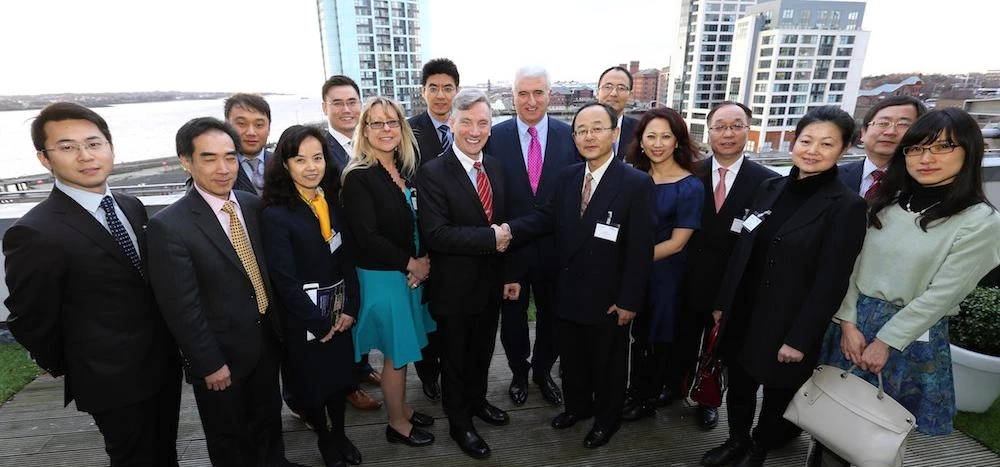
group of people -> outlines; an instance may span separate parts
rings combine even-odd
[[[56,178],[53,192],[4,234],[10,330],[48,374],[65,377],[66,400],[94,417],[113,465],[177,465],[176,440],[182,369],[192,386],[213,466],[287,466],[281,429],[281,400],[316,433],[318,449],[327,467],[361,463],[362,455],[343,430],[346,401],[365,410],[381,406],[358,386],[360,379],[380,384],[387,414],[386,441],[417,447],[434,443],[434,417],[414,410],[406,399],[407,366],[413,363],[427,399],[442,402],[451,438],[465,454],[481,460],[492,452],[472,421],[508,425],[511,416],[487,400],[487,381],[498,328],[512,376],[507,393],[515,406],[527,402],[530,377],[547,403],[565,408],[550,424],[560,430],[593,418],[583,446],[596,449],[610,441],[622,423],[656,415],[656,407],[683,398],[684,380],[700,353],[702,335],[721,321],[720,353],[728,368],[729,440],[703,455],[702,464],[754,466],[801,433],[780,415],[817,362],[859,367],[870,380],[881,370],[887,391],[916,415],[919,430],[932,434],[950,433],[954,406],[947,341],[947,317],[983,275],[1000,263],[1000,217],[982,194],[983,139],[974,120],[957,108],[928,112],[918,100],[891,97],[871,108],[860,130],[868,157],[862,162],[836,165],[855,139],[855,121],[836,106],[818,107],[800,119],[791,142],[793,167],[784,178],[743,154],[754,117],[742,103],[722,102],[707,115],[711,156],[703,159],[680,114],[670,108],[653,108],[637,119],[624,115],[633,84],[628,70],[613,66],[598,76],[597,101],[581,106],[569,125],[547,114],[551,82],[544,67],[521,67],[512,82],[515,117],[494,125],[487,95],[459,87],[458,68],[449,59],[434,59],[423,66],[421,91],[428,110],[408,117],[394,100],[378,96],[363,101],[354,80],[334,75],[321,87],[326,129],[295,125],[285,130],[269,152],[270,108],[261,96],[237,93],[225,102],[225,120],[200,116],[182,125],[175,138],[179,160],[192,184],[179,200],[150,217],[137,199],[108,188],[114,155],[110,129],[97,112],[69,102],[48,105],[31,125],[37,158]],[[718,425],[717,408],[699,405],[695,421],[706,430]],[[809,454],[813,466],[843,462],[817,442]],[[535,341],[531,346],[527,309],[532,298],[536,308]],[[384,355],[380,374],[366,364],[371,349]],[[757,425],[753,424],[759,387],[765,393]],[[558,358],[562,386],[551,374]]]

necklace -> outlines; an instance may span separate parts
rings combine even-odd
[[[921,216],[927,211],[931,208],[939,204],[940,204],[940,200],[930,205],[916,213]],[[912,194],[906,203],[905,210],[908,212],[912,213],[916,212],[911,209],[911,204],[913,196]]]

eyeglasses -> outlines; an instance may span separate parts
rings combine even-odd
[[[107,140],[95,138],[84,142],[68,141],[59,142],[55,147],[42,149],[42,152],[48,153],[55,152],[61,155],[70,156],[80,155],[84,149],[93,154],[103,154],[110,145]]]
[[[608,93],[615,91],[620,94],[626,93],[630,91],[629,87],[620,84],[616,85],[609,83],[601,86],[600,89]]]
[[[574,136],[578,138],[584,138],[592,133],[596,136],[598,136],[604,132],[613,130],[615,128],[593,128],[591,129],[587,129],[575,130],[573,133]]]
[[[926,146],[914,145],[908,146],[903,148],[903,155],[911,157],[918,157],[923,155],[925,151],[931,154],[946,154],[952,152],[961,145],[949,142],[937,143]]]
[[[335,108],[343,108],[343,109],[359,107],[361,102],[357,99],[350,99],[346,100],[341,100],[327,101],[326,104]]]
[[[897,129],[900,131],[905,132],[913,123],[909,121],[899,121],[879,120],[877,121],[872,121],[868,123],[868,127],[873,127],[883,131],[893,128]]]
[[[369,128],[375,130],[380,130],[387,127],[391,129],[399,128],[401,126],[401,122],[398,120],[390,120],[386,121],[377,121],[365,123]]]
[[[456,86],[447,85],[440,87],[436,85],[431,85],[426,87],[427,92],[430,94],[435,95],[439,93],[450,94],[455,93],[456,89]]]
[[[735,133],[741,132],[749,128],[749,126],[742,124],[734,124],[732,125],[721,125],[713,126],[709,128],[710,131],[716,133],[724,133],[731,130]]]

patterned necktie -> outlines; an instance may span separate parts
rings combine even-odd
[[[881,180],[885,175],[885,171],[877,169],[871,172],[871,175],[874,181],[872,185],[865,191],[864,197],[866,200],[871,199],[874,195],[877,189],[881,184]]]
[[[258,307],[259,314],[264,314],[269,304],[266,289],[251,245],[246,232],[237,215],[235,209],[235,203],[227,200],[222,209],[222,211],[228,214],[230,221],[230,239],[238,256],[246,271],[252,283]]]
[[[533,194],[537,192],[541,174],[543,162],[541,149],[536,127],[529,127],[528,132],[531,138],[529,144],[527,159],[527,167],[530,186]]]
[[[109,195],[103,198],[100,205],[104,212],[107,225],[114,238],[130,261],[132,265],[140,274],[144,276],[142,269],[141,261],[134,245],[125,228],[119,219],[114,209],[112,197]]]
[[[472,167],[477,171],[476,182],[477,193],[487,218],[489,222],[492,222],[493,209],[492,204],[493,196],[490,182],[480,161],[476,161]]]
[[[451,144],[451,134],[449,126],[445,124],[441,124],[438,128],[440,139],[442,143],[442,151],[447,151]]]
[[[259,156],[252,159],[246,159],[250,164],[253,176],[252,177],[252,181],[258,191],[262,190],[264,185],[264,178],[259,166],[263,163],[260,158],[263,156]]]
[[[585,175],[585,179],[582,190],[581,197],[580,212],[580,216],[582,217],[589,203],[591,197],[592,189],[592,183],[593,177],[591,173],[587,172]]]
[[[725,178],[728,171],[726,168],[720,167],[718,170],[720,179],[714,190],[714,199],[716,212],[720,211],[726,197],[726,187]]]

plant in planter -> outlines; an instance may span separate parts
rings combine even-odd
[[[1000,287],[978,287],[963,300],[960,313],[949,320],[949,335],[951,346],[956,397],[956,404],[959,410],[979,413],[986,412],[1000,394]]]

